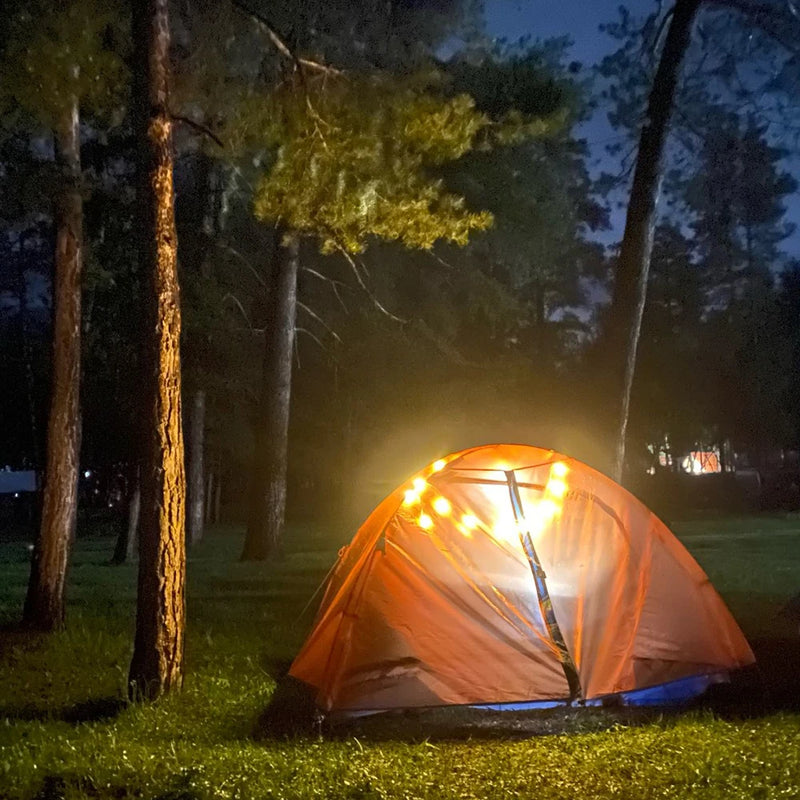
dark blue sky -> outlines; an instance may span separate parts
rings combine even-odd
[[[598,30],[600,24],[616,18],[620,0],[486,0],[486,16],[490,33],[495,36],[515,39],[528,34],[535,38],[548,38],[567,35],[574,41],[574,57],[587,64],[596,63],[613,48],[613,41]],[[651,0],[630,0],[627,4],[632,11],[644,13],[653,5]]]
[[[574,43],[571,56],[588,67],[598,62],[616,46],[614,40],[598,30],[601,24],[616,19],[621,0],[486,0],[486,19],[489,33],[494,36],[514,40],[526,35],[543,39],[567,35]],[[608,124],[605,112],[601,107],[592,119],[579,132],[591,145],[593,173],[601,170],[614,171],[615,162],[605,154],[604,147],[616,134]],[[793,222],[797,228],[794,235],[783,243],[784,250],[791,255],[800,257],[800,194],[787,198],[787,220]],[[624,222],[624,210],[615,209],[612,213],[613,231],[602,239],[609,242],[620,239]],[[654,0],[626,0],[625,4],[636,16],[646,14],[656,6]],[[800,180],[800,157],[796,157],[784,167]]]

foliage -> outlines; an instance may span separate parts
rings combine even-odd
[[[295,85],[279,99],[273,117],[281,121],[268,135],[278,150],[275,160],[257,188],[254,211],[261,220],[278,221],[290,229],[318,236],[325,254],[341,249],[354,254],[363,250],[368,236],[400,241],[404,246],[430,249],[438,238],[464,245],[471,231],[482,230],[491,225],[491,216],[484,212],[471,213],[465,209],[463,199],[446,191],[442,181],[425,171],[462,156],[476,145],[478,136],[489,128],[489,119],[475,111],[473,100],[464,94],[448,99],[435,96],[427,79],[400,80],[377,75],[360,77],[355,75],[324,83],[312,94]]]
[[[197,799],[332,796],[354,798],[491,798],[512,793],[524,798],[629,797],[775,798],[790,794],[800,780],[800,757],[794,744],[800,732],[800,718],[794,713],[728,720],[696,712],[659,716],[647,722],[615,717],[612,712],[577,714],[567,733],[522,739],[495,733],[465,740],[430,741],[428,730],[410,730],[410,740],[371,741],[362,737],[252,740],[251,733],[273,691],[281,663],[292,656],[305,632],[297,617],[347,535],[343,529],[295,528],[287,538],[287,557],[279,568],[235,562],[241,540],[232,530],[216,531],[190,556],[188,674],[184,693],[149,706],[121,706],[129,646],[129,621],[135,595],[135,566],[105,566],[113,541],[82,525],[70,578],[71,630],[45,639],[22,640],[5,628],[0,671],[0,785],[7,800],[29,800],[46,786],[68,798],[184,797]],[[800,564],[791,542],[798,532],[797,521],[762,518],[704,520],[683,524],[681,534],[752,635],[758,634],[796,584]],[[6,541],[0,545],[0,603],[4,620],[14,617],[23,591],[27,555],[22,542]]]
[[[780,258],[779,244],[792,233],[792,227],[784,219],[784,200],[796,190],[797,182],[779,166],[787,151],[767,143],[765,128],[756,126],[752,119],[744,126],[735,114],[710,119],[700,154],[701,170],[687,182],[684,189],[685,206],[692,215],[694,242],[709,291],[709,301],[718,308],[746,296],[752,284],[765,280]]]
[[[0,64],[3,80],[0,86],[0,109],[9,105],[12,99],[37,121],[51,128],[69,107],[72,98],[76,97],[85,111],[108,112],[119,104],[123,93],[126,74],[124,63],[116,47],[119,43],[119,32],[126,10],[115,0],[72,0],[56,3],[38,0],[23,5],[10,22]]]
[[[503,107],[516,107],[517,100],[526,114],[556,115],[565,122],[547,136],[535,137],[509,147],[471,153],[447,170],[448,183],[465,196],[470,204],[491,211],[496,223],[490,231],[474,238],[466,253],[518,302],[506,311],[507,327],[514,328],[513,318],[522,323],[508,334],[519,339],[521,352],[535,352],[538,367],[543,359],[560,359],[569,331],[582,325],[564,314],[565,308],[587,303],[585,278],[599,277],[604,266],[602,248],[590,240],[591,234],[608,226],[607,211],[595,196],[586,165],[587,147],[576,137],[575,126],[584,117],[588,88],[573,65],[565,65],[566,42],[558,40],[527,48],[519,47],[479,62],[457,61],[454,67],[455,86],[474,95],[479,109],[492,115],[503,114]],[[553,315],[559,314],[561,325],[554,324]]]

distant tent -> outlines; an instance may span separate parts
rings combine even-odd
[[[722,471],[718,451],[716,450],[696,450],[691,452],[682,460],[681,465],[684,471],[694,475],[718,473]]]
[[[434,463],[379,504],[341,555],[328,586],[313,629],[289,673],[315,689],[319,709],[346,713],[459,704],[507,708],[546,706],[571,701],[598,703],[608,700],[636,704],[682,701],[727,678],[730,670],[755,662],[744,636],[700,567],[662,522],[623,488],[584,464],[550,451],[523,445],[493,445],[462,451]]]

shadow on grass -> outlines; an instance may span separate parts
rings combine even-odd
[[[104,697],[100,698],[92,698],[73,704],[57,708],[43,708],[30,706],[10,707],[0,707],[0,719],[20,721],[38,721],[42,722],[59,721],[77,725],[83,723],[109,721],[115,719],[127,706],[127,702],[119,697]]]
[[[120,696],[107,696],[105,697],[93,697],[71,704],[54,707],[38,705],[0,705],[0,720],[33,721],[61,721],[73,724],[111,720],[117,717],[128,704]],[[33,630],[18,622],[0,626],[0,660],[13,659],[14,653],[21,650],[31,652],[48,646],[51,634]]]
[[[800,636],[758,639],[751,642],[763,683],[765,698],[765,711],[779,711],[800,712]]]
[[[701,696],[688,703],[674,706],[636,707],[610,704],[602,707],[565,707],[517,712],[484,710],[467,707],[445,707],[384,712],[356,718],[322,718],[316,710],[314,690],[283,673],[274,672],[278,685],[269,704],[259,718],[252,735],[258,741],[323,735],[327,738],[345,738],[355,736],[373,741],[460,741],[468,739],[519,739],[542,735],[596,732],[620,726],[631,727],[678,718],[688,713],[707,711],[724,719],[735,720],[755,718],[783,711],[800,713],[800,693],[796,687],[800,672],[800,638],[758,640],[752,644],[758,665],[734,672],[729,683],[713,685]]]

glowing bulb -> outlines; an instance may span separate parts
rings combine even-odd
[[[566,492],[567,487],[564,481],[556,479],[552,479],[547,482],[546,491],[549,494],[559,498],[563,497]]]
[[[569,470],[566,464],[562,462],[556,462],[552,464],[551,471],[552,475],[558,478],[564,478],[568,474]]]
[[[418,503],[420,499],[418,492],[413,489],[409,489],[405,491],[404,495],[403,506],[409,506]]]
[[[422,513],[419,517],[418,522],[419,527],[425,530],[429,529],[433,526],[433,521],[431,517],[426,513]]]
[[[422,478],[416,478],[412,484],[414,489],[418,494],[422,493],[426,486],[426,481]]]
[[[473,515],[468,513],[463,515],[461,521],[465,528],[469,530],[474,530],[478,525],[478,519]]]
[[[433,503],[433,507],[436,512],[441,515],[446,515],[450,513],[451,509],[451,505],[449,501],[444,497],[439,496],[435,499]]]
[[[441,471],[446,465],[446,461],[443,459],[439,459],[433,463],[432,467],[432,471],[435,472]]]
[[[545,498],[539,502],[536,508],[536,512],[540,519],[549,519],[557,514],[561,507],[553,500]]]

